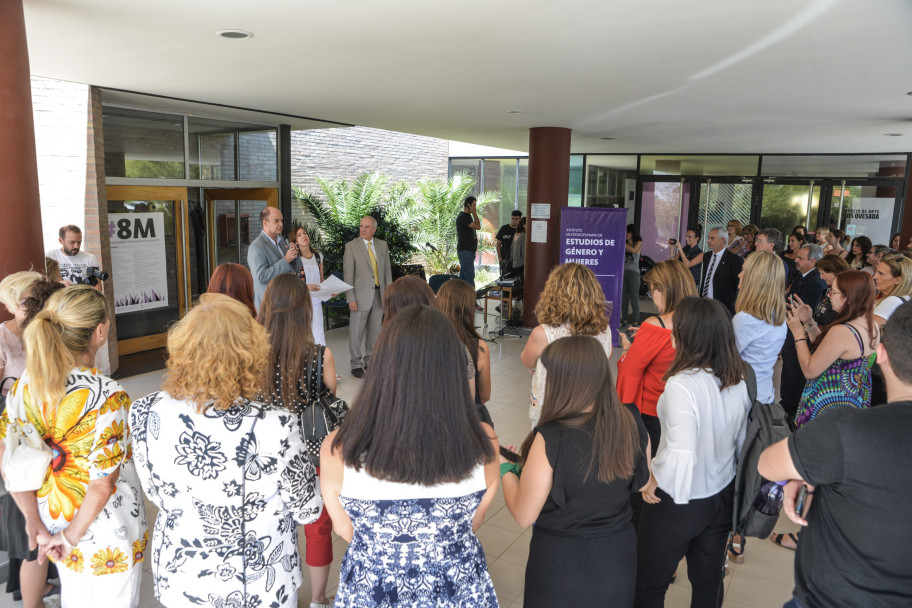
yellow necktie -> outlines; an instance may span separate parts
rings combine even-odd
[[[375,280],[375,286],[379,286],[378,269],[377,263],[372,247],[372,242],[367,243],[368,248],[368,252],[372,269],[374,274]]]

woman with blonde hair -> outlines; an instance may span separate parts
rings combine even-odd
[[[167,371],[161,390],[136,401],[129,412],[138,469],[146,496],[158,507],[152,566],[156,597],[163,605],[262,606],[296,608],[302,578],[295,525],[315,522],[323,506],[297,420],[288,410],[253,401],[262,391],[267,369],[272,364],[267,333],[243,304],[223,294],[203,294],[198,305],[169,330]]]
[[[0,282],[0,301],[14,318],[0,324],[0,379],[8,377],[18,378],[25,368],[26,360],[22,340],[26,311],[23,302],[32,286],[44,277],[35,271],[21,271],[9,275]],[[9,387],[5,384],[0,387],[3,395],[7,393]]]
[[[646,319],[637,333],[634,342],[630,342],[625,334],[620,334],[622,354],[617,366],[617,391],[622,403],[632,403],[637,407],[650,437],[652,450],[657,450],[661,433],[656,410],[657,402],[665,388],[664,375],[675,355],[675,349],[671,342],[674,310],[683,298],[697,295],[696,285],[683,263],[676,260],[667,260],[655,265],[644,277],[653,301],[660,313]]]
[[[830,230],[828,227],[821,226],[817,228],[814,234],[815,242],[825,250],[828,245],[827,240]]]
[[[521,354],[521,360],[524,366],[534,370],[529,414],[534,428],[539,417],[545,390],[546,372],[538,361],[545,347],[556,339],[570,335],[583,335],[596,336],[610,360],[612,344],[609,322],[611,303],[606,301],[603,290],[593,272],[585,266],[577,263],[565,263],[552,269],[535,309],[536,316],[539,324],[532,332]]]
[[[874,273],[874,280],[875,286],[882,296],[874,310],[874,319],[880,326],[884,325],[892,314],[898,307],[912,298],[912,260],[900,254],[895,254],[882,257]]]
[[[131,401],[119,384],[90,368],[99,349],[105,344],[110,326],[110,315],[104,294],[89,286],[73,286],[54,293],[23,333],[27,356],[25,371],[7,397],[7,412],[22,422],[24,415],[55,454],[44,483],[37,492],[24,492],[13,495],[25,516],[29,542],[39,544],[39,560],[48,554],[62,566],[58,570],[62,586],[63,607],[110,605],[133,607],[138,605],[142,568],[148,536],[139,482],[132,458],[132,446],[127,414]]]
[[[773,253],[759,250],[747,258],[740,274],[739,293],[735,303],[735,314],[733,321],[736,343],[740,356],[753,367],[757,380],[757,399],[763,403],[772,403],[776,400],[773,382],[773,368],[786,337],[787,332],[785,303],[781,288],[785,281],[785,272],[781,260]]]

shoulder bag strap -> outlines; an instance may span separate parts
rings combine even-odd
[[[317,396],[321,396],[324,388],[323,377],[323,360],[326,348],[320,345],[315,345],[316,349],[316,352]]]

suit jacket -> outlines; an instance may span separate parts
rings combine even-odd
[[[743,259],[725,248],[718,263],[713,276],[713,298],[719,301],[733,314],[735,301],[738,294],[739,275],[743,267]],[[710,251],[703,254],[703,259],[699,292],[701,295],[713,253]]]
[[[263,295],[270,280],[276,276],[286,273],[293,273],[293,266],[284,259],[284,254],[289,244],[283,237],[279,238],[282,251],[262,232],[249,246],[247,258],[249,268],[253,277],[255,306],[258,312]]]
[[[346,244],[343,259],[343,280],[355,288],[346,292],[347,302],[357,302],[359,310],[368,311],[373,301],[373,296],[375,288],[374,277],[366,245],[359,236]],[[387,286],[392,282],[391,265],[388,249],[386,242],[374,237],[372,243],[378,269],[378,276],[381,296]]]
[[[788,289],[788,296],[796,295],[807,305],[814,309],[827,288],[826,283],[821,277],[818,270],[815,268],[805,276],[796,271],[796,274]]]

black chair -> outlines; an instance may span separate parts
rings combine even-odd
[[[436,275],[432,275],[428,280],[429,285],[435,294],[437,294],[441,286],[446,282],[452,279],[457,279],[458,277],[454,275],[450,274],[438,274]]]

